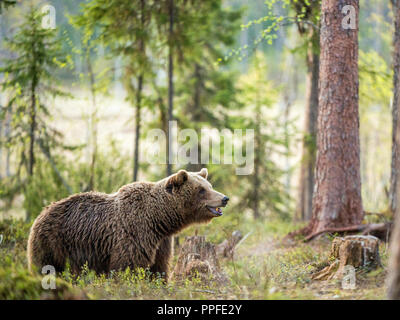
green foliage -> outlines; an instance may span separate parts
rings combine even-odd
[[[45,29],[41,27],[41,20],[43,16],[33,6],[26,15],[15,36],[7,42],[9,51],[15,56],[11,59],[6,59],[4,67],[0,68],[0,72],[5,73],[5,78],[1,85],[10,98],[7,107],[2,109],[0,115],[2,119],[9,118],[12,134],[1,141],[1,145],[13,150],[16,163],[16,173],[17,185],[21,186],[25,184],[20,182],[32,175],[35,162],[35,155],[39,149],[47,155],[53,147],[61,144],[60,139],[61,135],[59,131],[49,126],[47,121],[51,116],[51,112],[45,103],[46,99],[52,98],[65,94],[55,86],[56,80],[53,75],[55,69],[67,67],[67,60],[60,50],[60,42],[55,39],[56,35],[55,31],[51,29]]]
[[[183,65],[179,67],[180,75],[177,87],[178,106],[181,106],[177,114],[179,125],[184,128],[192,128],[196,130],[207,125],[211,125],[216,128],[223,128],[229,113],[232,109],[238,109],[240,105],[237,100],[237,89],[235,85],[236,76],[234,72],[228,71],[229,61],[218,66],[213,63],[222,56],[225,48],[231,46],[239,29],[239,20],[241,16],[241,11],[227,9],[222,6],[222,1],[218,0],[202,1],[199,7],[195,6],[188,12],[185,20],[188,25],[184,29],[192,43],[182,55]]]
[[[0,0],[0,14],[2,14],[3,10],[8,8],[8,7],[12,6],[16,4],[16,0]]]
[[[68,196],[69,192],[58,176],[48,162],[43,160],[38,160],[34,174],[25,188],[24,199],[24,208],[28,211],[32,217],[36,217],[42,210],[42,208],[55,201],[59,200]],[[97,163],[94,174],[95,185],[93,186],[93,190],[108,193],[116,192],[121,186],[130,182],[129,165],[129,158],[121,155],[116,144],[112,143],[108,152],[103,153],[99,152],[97,156]],[[81,192],[88,191],[88,184],[90,179],[91,173],[90,163],[83,162],[79,162],[80,155],[76,154],[74,159],[68,160],[61,157],[56,157],[58,169],[63,175],[71,187],[73,192]]]
[[[361,159],[362,187],[363,205],[366,211],[381,212],[387,209],[388,205],[388,200],[385,190],[388,185],[389,172],[391,159],[390,154],[391,143],[392,139],[391,134],[391,120],[392,78],[393,74],[389,65],[378,52],[372,50],[367,52],[359,51],[359,67],[360,123]],[[374,157],[370,156],[374,153]]]
[[[331,242],[317,241],[312,244],[297,244],[293,246],[282,245],[278,240],[296,225],[279,220],[272,220],[267,224],[242,217],[239,223],[234,226],[245,234],[251,231],[247,238],[237,248],[234,258],[228,260],[220,259],[220,267],[228,275],[230,282],[224,286],[211,282],[202,282],[199,277],[177,281],[173,279],[166,284],[159,278],[151,279],[147,269],[128,270],[114,272],[109,276],[97,275],[85,265],[80,276],[72,276],[68,268],[56,277],[56,290],[44,290],[41,286],[42,276],[29,274],[26,265],[26,243],[30,225],[22,221],[10,220],[0,222],[0,234],[5,236],[0,248],[0,299],[7,299],[313,299],[330,298],[339,294],[349,298],[366,299],[382,299],[385,294],[384,281],[385,273],[380,269],[372,273],[357,275],[357,290],[344,291],[340,289],[340,283],[321,284],[310,281],[312,273],[319,269],[327,258]],[[225,214],[217,221],[218,225],[211,224],[202,230],[212,229],[207,236],[208,241],[212,235],[220,233],[223,228],[230,228],[232,215]],[[387,257],[385,246],[383,244],[380,249],[382,253],[382,263],[386,267]],[[212,239],[212,243],[219,243],[224,237]]]
[[[266,80],[266,74],[267,66],[265,58],[261,52],[257,52],[254,56],[252,64],[247,75],[243,75],[240,79],[239,84],[242,92],[241,96],[242,102],[246,107],[246,113],[250,116],[246,117],[241,117],[242,127],[254,129],[255,137],[254,154],[249,156],[254,157],[254,172],[250,175],[241,177],[239,182],[242,190],[239,208],[243,210],[250,207],[255,217],[266,216],[273,214],[277,214],[283,218],[289,218],[289,196],[286,191],[282,182],[282,179],[285,173],[285,169],[278,165],[279,157],[283,156],[285,151],[286,133],[280,124],[279,118],[280,114],[273,115],[271,110],[278,93],[271,81]]]
[[[261,31],[252,43],[248,43],[238,49],[234,49],[227,54],[224,58],[226,62],[231,56],[237,56],[240,62],[249,54],[249,48],[252,48],[251,53],[253,53],[258,45],[264,40],[269,46],[278,38],[278,34],[281,28],[293,25],[296,25],[301,36],[304,37],[304,43],[311,43],[313,50],[319,51],[319,25],[321,0],[267,0],[263,3],[267,6],[267,14],[261,17],[251,20],[244,24],[241,24],[242,31],[255,26],[261,26]],[[222,62],[221,58],[218,62]]]

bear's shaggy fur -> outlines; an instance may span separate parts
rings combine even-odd
[[[202,169],[198,174],[181,170],[177,173],[156,183],[144,182],[137,182],[123,186],[114,194],[91,192],[73,195],[50,205],[43,210],[32,226],[28,242],[28,261],[31,272],[33,264],[40,269],[45,265],[53,265],[57,271],[62,271],[68,262],[73,273],[79,273],[86,262],[88,267],[98,273],[108,273],[112,270],[122,270],[128,267],[132,269],[139,267],[148,268],[155,273],[159,273],[168,279],[168,268],[171,251],[171,240],[173,235],[191,224],[209,222],[212,218],[223,214],[219,208],[226,205],[228,198],[222,194],[213,190],[211,185],[207,180],[207,169]]]

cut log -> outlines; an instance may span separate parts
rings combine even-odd
[[[322,280],[339,279],[343,278],[345,269],[347,266],[351,266],[356,269],[363,268],[371,271],[381,265],[379,253],[379,239],[373,236],[356,236],[337,237],[333,240],[329,258],[329,265],[322,270],[316,273],[311,277],[315,280]]]
[[[240,241],[243,237],[242,233],[238,230],[237,230],[232,233],[232,236],[228,239],[224,240],[223,242],[216,246],[216,252],[219,257],[226,258],[232,258],[234,254],[235,248]]]
[[[204,236],[193,236],[191,237],[186,237],[180,251],[177,263],[174,269],[173,276],[178,280],[191,279],[197,275],[203,281],[213,280],[219,283],[228,283],[228,277],[224,274],[219,265],[214,244],[206,241]]]

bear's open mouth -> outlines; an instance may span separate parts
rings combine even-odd
[[[221,207],[216,207],[206,206],[208,210],[212,212],[215,216],[222,216],[223,214]]]

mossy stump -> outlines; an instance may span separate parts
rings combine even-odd
[[[214,280],[222,283],[226,283],[228,280],[227,276],[224,274],[220,268],[214,244],[206,241],[204,236],[193,236],[189,237],[186,237],[179,254],[177,263],[174,269],[173,276],[178,280],[192,279],[194,277],[200,277],[201,281]]]
[[[343,278],[345,267],[350,266],[354,267],[355,269],[364,268],[371,271],[381,265],[379,251],[379,239],[373,236],[357,235],[352,235],[354,236],[337,237],[333,240],[329,258],[329,266],[326,267],[312,276],[313,280],[322,280],[339,279]]]

